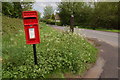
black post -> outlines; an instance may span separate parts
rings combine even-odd
[[[35,65],[37,65],[37,61],[36,50],[36,44],[33,44],[33,48],[34,58]]]

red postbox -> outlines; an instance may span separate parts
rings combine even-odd
[[[26,38],[26,44],[36,44],[40,43],[39,31],[38,24],[38,15],[37,11],[23,11],[22,13],[24,25],[24,27]]]

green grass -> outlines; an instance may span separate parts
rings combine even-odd
[[[69,72],[69,73],[82,75],[89,67],[89,64],[91,64],[95,63],[97,56],[98,51],[97,50],[94,46],[87,42],[84,38],[79,36],[80,35],[68,33],[56,31],[56,30],[50,27],[43,23],[40,23],[40,27],[41,27],[40,31],[40,35],[41,43],[39,44],[37,44],[37,51],[38,65],[34,66],[34,61],[32,45],[26,45],[25,42],[25,38],[22,21],[21,19],[9,18],[5,16],[3,16],[3,33],[2,40],[3,38],[2,47],[2,56],[3,60],[2,69],[3,67],[2,76],[4,78],[44,78],[55,77],[57,74],[57,77],[64,77],[64,74]]]
[[[95,30],[101,31],[106,31],[111,32],[115,32],[119,33],[120,31],[120,30],[110,29],[104,29],[96,28]],[[85,28],[78,26],[76,26],[77,28],[86,29],[94,30],[93,28],[89,28],[83,27]]]
[[[113,30],[101,29],[97,29],[95,30],[104,31],[114,32],[118,32],[116,33],[120,32],[120,30]]]

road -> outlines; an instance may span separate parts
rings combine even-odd
[[[80,29],[75,29],[75,33],[77,30],[80,30],[79,33],[83,34],[90,38],[96,38],[100,40],[104,41],[112,45],[113,46],[119,47],[118,46],[118,33],[108,32],[98,31],[94,30]]]
[[[93,30],[83,29],[75,28],[74,30],[76,31],[74,32],[82,35],[86,37],[93,38],[97,38],[99,40],[104,41],[111,45],[115,47],[118,47],[118,33],[109,32],[99,31]],[[69,30],[65,27],[64,27],[52,25],[52,27],[53,27],[64,30]]]
[[[102,46],[98,47],[100,51],[100,55],[104,60],[105,61],[104,65],[103,70],[100,76],[102,78],[118,78],[118,68],[119,70],[118,65],[118,35],[120,34],[111,32],[105,32],[101,31],[91,30],[83,29],[75,28],[74,31],[75,29],[75,33],[83,35],[83,36],[88,38],[97,39],[99,44]],[[69,28],[58,26],[52,25],[52,27],[59,29],[65,30],[65,31],[69,30]]]

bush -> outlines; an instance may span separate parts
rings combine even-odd
[[[39,21],[44,22],[48,24],[61,26],[62,25],[61,22],[56,22],[55,20],[49,19],[42,19]]]
[[[48,24],[55,25],[55,21],[51,19],[41,19],[41,22],[44,22]]]
[[[46,19],[40,19],[40,22],[45,22],[46,24]]]
[[[56,25],[61,26],[62,26],[61,22],[56,22]]]

